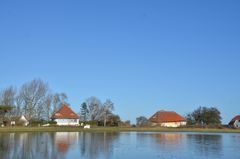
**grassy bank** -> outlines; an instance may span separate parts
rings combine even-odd
[[[216,133],[240,133],[240,129],[214,129],[194,128],[168,128],[154,127],[134,128],[130,128],[110,127],[105,127],[107,128],[102,127],[98,127],[89,129],[85,129],[77,127],[3,127],[5,128],[0,128],[0,133],[22,132],[197,132]]]

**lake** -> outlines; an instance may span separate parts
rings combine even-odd
[[[73,132],[58,132],[54,133],[0,133],[0,159],[75,159],[79,158],[84,159],[132,159],[136,158],[141,159],[153,159],[157,158],[166,159],[190,159],[194,158],[209,159],[233,159],[240,158],[240,134],[219,134],[197,133],[151,133],[141,132],[101,133]]]

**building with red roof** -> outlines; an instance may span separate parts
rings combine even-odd
[[[157,112],[149,119],[149,123],[150,122],[152,126],[156,126],[158,125],[164,127],[176,127],[185,126],[186,124],[186,119],[175,112],[173,111],[166,111],[162,110]]]
[[[58,125],[66,126],[70,125],[75,126],[79,125],[79,121],[80,117],[67,105],[66,104],[62,104],[62,105],[59,110],[54,113],[53,114],[51,118],[58,123],[56,124]]]
[[[235,128],[240,128],[240,115],[235,116],[229,123],[229,126]]]

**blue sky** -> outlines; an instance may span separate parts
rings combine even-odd
[[[134,123],[136,117],[142,115],[149,117],[158,110],[173,110],[182,115],[192,111],[199,106],[215,106],[222,112],[223,122],[227,123],[232,117],[239,113],[240,99],[240,12],[240,1],[204,0],[198,1],[186,0],[151,1],[147,0],[83,1],[42,0],[40,1],[0,1],[0,88],[4,88],[10,85],[14,85],[18,87],[25,82],[36,78],[40,78],[48,82],[53,91],[66,92],[69,97],[68,101],[75,111],[79,111],[79,106],[88,96],[96,96],[103,101],[109,97],[115,104],[115,113],[119,114],[124,121],[130,119]]]

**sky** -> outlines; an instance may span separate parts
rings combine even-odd
[[[68,102],[75,111],[79,112],[80,104],[90,96],[95,96],[102,100],[111,99],[115,105],[114,113],[119,114],[122,120],[130,120],[134,124],[136,117],[141,116],[149,117],[159,110],[166,110],[175,111],[183,116],[200,106],[217,107],[222,113],[223,123],[228,123],[235,115],[240,114],[240,20],[239,0],[152,0],[90,0],[86,1],[76,0],[45,0],[37,1],[1,0],[0,5],[0,90],[11,85],[19,87],[24,83],[36,78],[47,82],[53,92],[65,92],[68,96]]]

